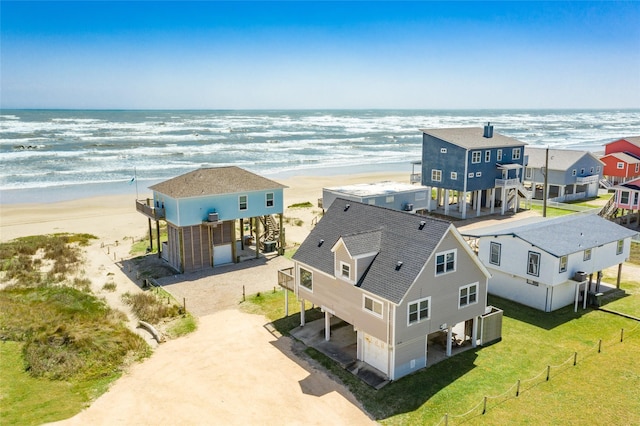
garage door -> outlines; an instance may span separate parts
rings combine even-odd
[[[213,258],[214,262],[214,266],[217,266],[232,263],[233,259],[232,254],[232,247],[230,243],[226,245],[218,245],[214,246],[214,254]]]
[[[381,340],[367,334],[364,334],[364,361],[384,373],[388,374],[387,368],[388,364],[388,353],[387,344]]]

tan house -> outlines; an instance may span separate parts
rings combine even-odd
[[[337,198],[294,255],[295,291],[302,304],[306,300],[320,307],[325,314],[325,340],[331,339],[330,318],[335,316],[352,325],[356,333],[357,358],[378,370],[389,379],[394,380],[430,365],[430,353],[438,343],[450,357],[453,344],[468,344],[474,347],[479,343],[483,343],[481,317],[487,313],[487,283],[489,274],[452,224],[446,221]],[[456,325],[464,331],[456,336],[453,331]],[[302,312],[301,325],[306,321]]]

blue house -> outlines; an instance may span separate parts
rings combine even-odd
[[[159,221],[164,219],[167,224],[168,240],[164,249],[159,251],[172,267],[181,272],[188,272],[238,261],[237,248],[244,249],[244,244],[252,239],[244,237],[245,223],[249,231],[257,237],[255,255],[259,256],[260,250],[269,251],[280,250],[284,245],[282,229],[283,193],[285,186],[240,168],[234,167],[202,168],[151,186],[154,198],[136,202],[137,210],[149,218],[149,228],[151,233],[151,220]],[[280,217],[278,222],[274,215]]]
[[[495,207],[500,207],[503,216],[508,209],[517,212],[521,196],[530,201],[531,194],[522,184],[524,161],[524,147],[525,143],[493,132],[493,127],[489,123],[483,128],[476,127],[465,128],[423,129],[422,173],[421,181],[422,185],[436,189],[436,209],[444,208],[444,215],[452,215],[467,218],[469,208],[475,210],[476,216],[480,216],[483,207],[493,214]]]

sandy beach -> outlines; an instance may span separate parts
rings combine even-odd
[[[248,294],[272,289],[276,283],[276,271],[289,261],[281,256],[254,268],[245,268],[220,275],[166,286],[165,288],[180,298],[186,297],[199,317],[199,329],[189,336],[158,345],[150,359],[133,366],[87,409],[60,424],[161,424],[172,422],[183,424],[327,424],[371,424],[371,420],[344,386],[334,381],[312,362],[296,355],[295,342],[287,337],[273,335],[264,317],[242,313],[237,307],[242,285],[246,285]],[[85,269],[95,293],[108,299],[110,304],[127,312],[119,297],[123,292],[141,291],[122,269],[122,260],[128,259],[131,242],[145,237],[148,231],[146,218],[135,210],[135,197],[128,195],[109,195],[54,203],[30,204],[10,204],[0,206],[0,240],[7,241],[18,237],[62,232],[89,233],[98,237],[88,248]],[[294,246],[303,241],[311,228],[312,219],[322,211],[316,206],[323,188],[348,184],[390,180],[408,183],[410,173],[370,173],[361,175],[301,176],[277,181],[289,187],[285,191],[285,206],[311,201],[313,208],[285,208],[285,218],[302,220],[302,225],[286,224],[287,246]],[[194,289],[201,289],[211,303],[195,305],[192,301],[203,297],[193,296]],[[117,293],[106,293],[100,289],[107,279],[117,283]],[[140,198],[151,195],[141,191]],[[130,323],[135,328],[136,322],[133,318]]]

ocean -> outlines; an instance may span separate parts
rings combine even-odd
[[[603,144],[623,137],[640,135],[640,110],[302,110],[160,111],[52,110],[0,110],[0,203],[52,202],[96,195],[149,193],[148,186],[201,167],[235,165],[276,180],[301,175],[318,175],[386,171],[411,172],[410,162],[421,158],[422,128],[481,126],[491,121],[495,132],[515,138],[533,146],[576,149],[598,152],[604,149]]]

